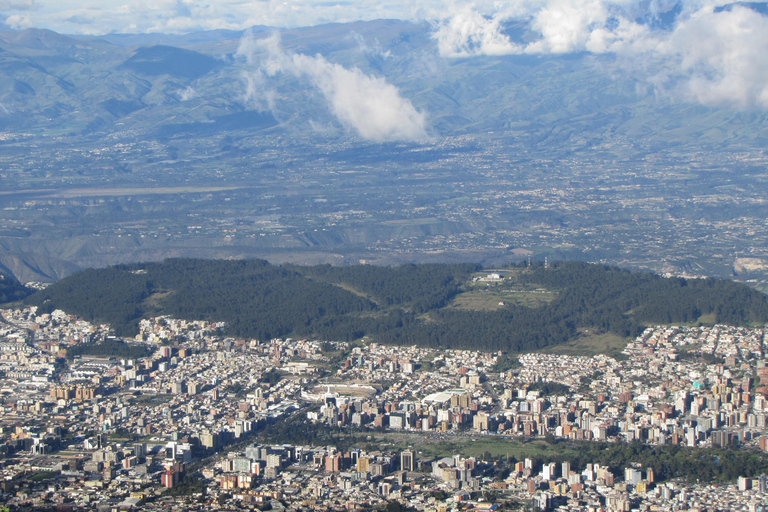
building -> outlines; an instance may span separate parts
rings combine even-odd
[[[165,471],[161,476],[161,483],[164,487],[169,488],[173,487],[179,483],[179,473],[173,470]]]
[[[402,471],[415,471],[415,459],[414,452],[410,450],[404,450],[401,454],[401,462],[400,466]]]

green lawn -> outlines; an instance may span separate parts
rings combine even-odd
[[[475,457],[481,459],[488,454],[495,458],[500,457],[513,457],[519,461],[527,457],[534,458],[539,457],[546,459],[548,454],[564,454],[568,449],[562,446],[550,445],[544,440],[539,439],[526,441],[519,439],[504,438],[500,436],[474,435],[467,434],[449,435],[443,437],[427,436],[418,433],[394,432],[372,434],[371,444],[378,447],[372,449],[399,451],[413,448],[421,459],[430,459],[450,456],[457,454],[466,457]]]
[[[593,356],[597,354],[604,354],[621,360],[624,356],[621,352],[626,346],[628,339],[609,333],[598,334],[589,329],[581,329],[577,338],[564,344],[548,347],[538,351],[542,353],[549,353],[576,356]]]

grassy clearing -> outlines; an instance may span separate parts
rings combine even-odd
[[[170,402],[173,397],[173,394],[143,394],[131,397],[133,400],[135,405],[141,405],[156,406],[164,404]]]
[[[369,294],[362,292],[347,284],[343,283],[327,283],[332,285],[354,294],[355,295],[370,301],[377,305],[377,306],[382,307],[382,305]]]
[[[467,285],[468,290],[457,295],[448,307],[480,311],[493,311],[508,305],[514,305],[535,308],[547,305],[557,297],[557,293],[529,285],[525,286],[512,283],[501,283],[488,286],[483,282]]]
[[[490,293],[482,291],[472,291],[458,294],[448,306],[450,308],[480,311],[495,311],[505,306],[501,303],[506,301],[499,293]]]
[[[56,471],[51,472],[39,472],[27,478],[27,481],[38,482],[54,478],[54,477],[60,473]]]
[[[531,440],[527,441],[496,436],[465,435],[427,436],[415,433],[403,433],[394,433],[375,434],[372,439],[376,444],[389,450],[400,451],[406,449],[416,450],[420,459],[431,459],[451,456],[457,454],[466,457],[476,457],[481,459],[489,454],[493,457],[513,457],[518,460],[526,458],[539,458],[547,459],[549,455],[561,455],[569,449],[562,446],[552,445],[543,440]]]
[[[151,308],[161,311],[161,300],[169,296],[175,292],[171,291],[160,291],[154,293],[148,297],[143,301],[143,304]]]
[[[500,281],[490,281],[478,280],[465,283],[463,292],[456,296],[448,307],[452,308],[479,311],[495,311],[507,305],[514,305],[532,308],[546,306],[558,296],[556,291],[546,289],[536,284],[518,282],[518,276],[526,272],[526,269],[518,268],[510,268],[508,269],[487,269],[473,274],[473,278],[484,279],[492,273],[497,273],[504,279]]]
[[[621,352],[626,346],[628,339],[610,333],[598,334],[589,329],[581,329],[576,339],[564,344],[548,347],[538,351],[543,353],[558,354],[577,356],[593,356],[597,354],[604,354],[621,360],[624,356]]]

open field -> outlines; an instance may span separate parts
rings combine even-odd
[[[525,269],[514,268],[499,270],[485,270],[474,275],[475,278],[484,278],[492,273],[499,273],[504,281],[480,281],[470,282],[465,285],[465,291],[456,296],[449,306],[453,308],[483,311],[493,311],[508,305],[514,305],[535,308],[547,305],[557,297],[557,293],[534,284],[516,282],[516,276],[525,271]]]
[[[714,325],[717,321],[717,319],[715,313],[708,313],[710,314],[705,314],[700,316],[697,323],[701,324],[710,325]]]
[[[582,329],[578,338],[564,344],[545,348],[539,351],[543,353],[559,354],[575,356],[592,356],[598,354],[604,354],[621,360],[625,356],[620,352],[626,347],[627,339],[621,337],[610,333],[600,334],[596,334],[588,329]]]
[[[548,455],[561,454],[565,453],[563,446],[550,445],[544,440],[536,440],[526,441],[498,436],[488,436],[464,434],[440,435],[425,435],[417,433],[392,433],[376,434],[372,436],[374,442],[381,446],[387,446],[398,451],[410,448],[416,451],[420,458],[434,458],[450,456],[454,454],[459,454],[465,457],[473,456],[481,459],[489,453],[493,457],[513,457],[518,460],[541,457],[546,459]]]

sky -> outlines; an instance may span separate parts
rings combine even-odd
[[[386,0],[379,1],[363,0],[343,2],[304,0],[283,1],[271,0],[216,0],[208,1],[186,0],[0,0],[0,19],[5,18],[5,24],[15,29],[32,27],[45,28],[66,34],[144,33],[148,32],[179,33],[216,29],[240,29],[255,25],[282,27],[308,26],[332,22],[344,22],[387,18],[396,19],[423,19],[436,12],[442,2],[419,2],[420,7],[413,7],[414,2]]]
[[[622,11],[630,16],[640,10],[664,10],[675,0],[476,0],[472,1],[452,0],[358,0],[351,1],[307,0],[70,0],[0,0],[0,19],[13,29],[36,27],[69,34],[144,33],[152,32],[177,33],[216,29],[240,29],[255,25],[263,25],[286,28],[356,20],[391,19],[441,21],[452,19],[455,15],[472,13],[490,18],[494,21],[510,17],[551,15],[551,19],[540,24],[542,29],[578,30],[578,23],[594,23],[606,14]],[[685,10],[692,12],[727,2],[720,0],[682,0]]]

